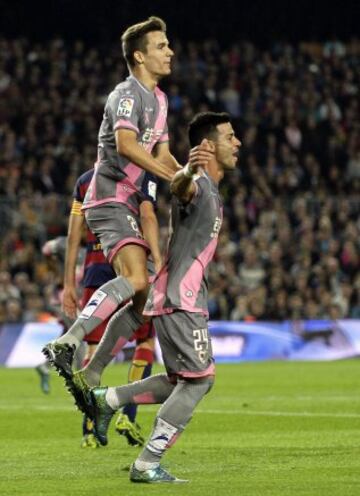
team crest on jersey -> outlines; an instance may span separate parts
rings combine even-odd
[[[131,116],[134,105],[134,99],[130,97],[122,97],[124,98],[120,98],[119,105],[118,104],[117,114],[118,116],[129,117]]]

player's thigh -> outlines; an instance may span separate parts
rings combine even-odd
[[[147,253],[143,246],[129,243],[119,249],[113,259],[113,265],[117,273],[119,273],[123,276],[127,278],[137,275],[143,277],[148,284],[147,259]]]
[[[205,316],[199,314],[179,311],[173,313],[153,318],[156,334],[158,338],[162,352],[165,365],[168,373],[177,375],[186,378],[192,378],[203,377],[214,374],[215,369],[210,336]]]
[[[102,249],[108,261],[114,266],[114,258],[118,259],[117,254],[129,245],[137,247],[137,252],[144,254],[142,258],[145,262],[142,261],[142,265],[146,265],[146,254],[149,250],[148,244],[144,239],[142,235],[138,216],[131,211],[125,204],[106,204],[87,210],[85,213],[87,223],[92,232],[97,236],[100,241]],[[134,252],[134,264],[126,254],[121,258],[125,259],[116,263],[115,269],[120,270],[119,263],[126,264],[129,268],[133,268],[138,261],[138,255]]]

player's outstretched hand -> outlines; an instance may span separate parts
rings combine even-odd
[[[211,147],[207,139],[203,139],[200,145],[196,146],[190,150],[189,157],[189,167],[193,173],[196,173],[199,167],[206,166],[209,161],[213,158],[213,152],[211,151]]]

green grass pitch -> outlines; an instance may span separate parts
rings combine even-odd
[[[0,495],[94,496],[171,495],[211,496],[216,495],[255,495],[358,496],[360,492],[360,377],[358,360],[327,363],[262,362],[233,365],[218,365],[216,386],[200,405],[187,429],[164,459],[164,464],[178,477],[191,479],[188,484],[153,485],[131,484],[126,469],[136,456],[139,448],[129,448],[124,438],[118,436],[111,425],[109,446],[95,450],[80,449],[81,427],[81,415],[75,409],[59,378],[52,374],[52,393],[47,397],[40,392],[36,371],[29,369],[0,369]],[[113,385],[126,381],[127,366],[122,365],[108,367],[103,382]],[[140,407],[138,418],[145,432],[149,433],[157,406]]]

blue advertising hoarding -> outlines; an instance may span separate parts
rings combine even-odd
[[[326,320],[270,322],[241,322],[213,321],[209,323],[214,355],[217,362],[233,362],[271,360],[332,360],[360,356],[360,320],[345,319],[337,321]],[[44,360],[41,351],[43,345],[59,336],[62,329],[60,324],[54,323],[27,323],[25,324],[8,324],[0,327],[0,365],[11,367],[22,367],[35,366]],[[158,361],[162,361],[158,342],[156,346]],[[120,358],[125,355],[121,353]]]

